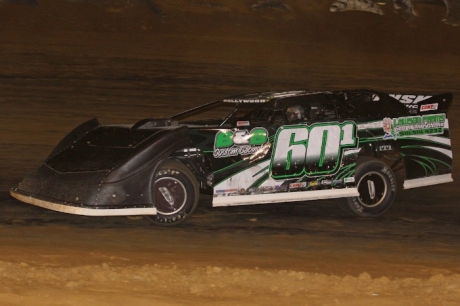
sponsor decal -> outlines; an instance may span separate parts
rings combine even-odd
[[[347,177],[343,179],[343,180],[345,184],[348,183],[353,183],[355,182],[355,178],[353,177]]]
[[[278,192],[286,192],[288,188],[288,186],[286,185],[277,185],[276,187],[275,185],[275,190]]]
[[[305,188],[307,184],[306,182],[298,182],[294,183],[290,183],[289,185],[289,189],[294,189]]]
[[[276,191],[276,189],[272,186],[263,186],[259,187],[259,190],[263,193],[271,193]]]
[[[417,116],[394,118],[383,118],[383,129],[385,133],[384,139],[397,139],[398,137],[413,136],[413,135],[442,134],[444,131],[444,124],[446,120],[445,114],[435,114],[431,115]]]
[[[216,190],[215,193],[216,194],[220,195],[233,193],[237,193],[239,191],[236,189],[226,189],[224,190]]]
[[[332,174],[338,171],[344,150],[348,148],[356,148],[358,143],[358,138],[356,135],[356,123],[351,121],[347,121],[342,123],[332,122],[321,124],[284,126],[280,127],[276,133],[270,167],[272,178],[277,179],[299,178],[305,176],[316,176],[328,174]]]
[[[250,194],[270,193],[273,193],[277,191],[273,186],[263,186],[259,187],[251,187],[246,191]]]
[[[241,98],[243,99],[223,99],[223,102],[230,103],[264,103],[268,101],[269,100],[263,99],[247,99]]]
[[[390,94],[390,96],[394,98],[400,102],[406,104],[412,103],[415,104],[419,103],[419,102],[430,98],[433,96],[417,95],[408,95],[394,94]]]
[[[432,103],[434,104],[429,104],[421,105],[420,108],[420,112],[429,111],[437,110],[438,108],[438,103]]]
[[[268,131],[264,128],[257,127],[250,131],[246,130],[238,130],[234,132],[231,130],[222,130],[217,133],[215,137],[213,157],[221,158],[240,155],[244,156],[247,155],[251,155],[257,152],[268,140]]]
[[[325,186],[329,186],[332,185],[332,181],[330,180],[322,180],[321,183],[321,185]]]
[[[390,145],[381,145],[383,146],[379,146],[379,151],[388,151],[392,150],[392,146]]]
[[[316,181],[311,181],[313,182],[309,182],[309,187],[316,187],[320,184]]]
[[[341,179],[337,180],[333,180],[332,183],[332,185],[330,186],[335,187],[343,187],[343,180]]]
[[[250,122],[248,121],[237,121],[237,124],[236,124],[238,127],[243,126],[249,126],[250,124]]]

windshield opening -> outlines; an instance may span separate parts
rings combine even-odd
[[[198,124],[205,121],[208,122],[213,121],[217,124],[221,122],[228,121],[234,122],[240,118],[246,117],[249,113],[255,109],[256,105],[247,103],[232,103],[220,101],[215,101],[203,106],[198,107],[175,115],[170,117],[171,120],[177,120],[181,123],[194,123]]]

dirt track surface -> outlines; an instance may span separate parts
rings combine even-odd
[[[224,96],[267,89],[330,88],[373,88],[389,92],[430,93],[449,91],[459,98],[459,29],[445,25],[440,21],[445,13],[441,6],[418,5],[420,19],[415,27],[410,27],[387,7],[384,17],[356,12],[330,14],[324,1],[287,1],[290,10],[273,9],[251,10],[252,1],[229,2],[156,1],[162,13],[142,6],[125,5],[122,0],[103,5],[48,0],[39,2],[39,6],[0,5],[0,230],[0,305],[397,305],[460,305],[460,209],[458,204],[460,140],[459,105],[455,100],[449,114],[454,150],[454,183],[400,192],[393,210],[381,218],[372,219],[352,218],[341,213],[332,201],[211,209],[209,197],[204,196],[195,215],[180,227],[159,228],[140,218],[96,218],[66,215],[23,204],[11,198],[8,191],[39,164],[66,133],[85,120],[96,117],[103,123],[133,123],[145,117],[159,117]]]

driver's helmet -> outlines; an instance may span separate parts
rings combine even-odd
[[[303,107],[296,105],[297,106],[292,106],[286,109],[286,115],[288,119],[290,122],[304,119],[304,111]]]

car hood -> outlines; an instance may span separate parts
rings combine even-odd
[[[127,160],[139,154],[144,150],[170,133],[172,129],[163,129],[135,130],[122,126],[99,126],[87,132],[84,136],[83,136],[49,157],[45,162],[47,166],[56,171],[62,173],[113,170],[122,164]]]
[[[158,165],[170,155],[181,148],[185,147],[191,143],[187,127],[165,127],[146,129],[138,129],[127,126],[101,126],[97,120],[93,119],[81,125],[68,134],[56,147],[47,159],[36,170],[25,177],[15,190],[16,193],[50,202],[81,207],[98,208],[117,207],[121,208],[138,207],[140,203],[146,207],[151,207],[154,201],[150,194],[152,177]]]

